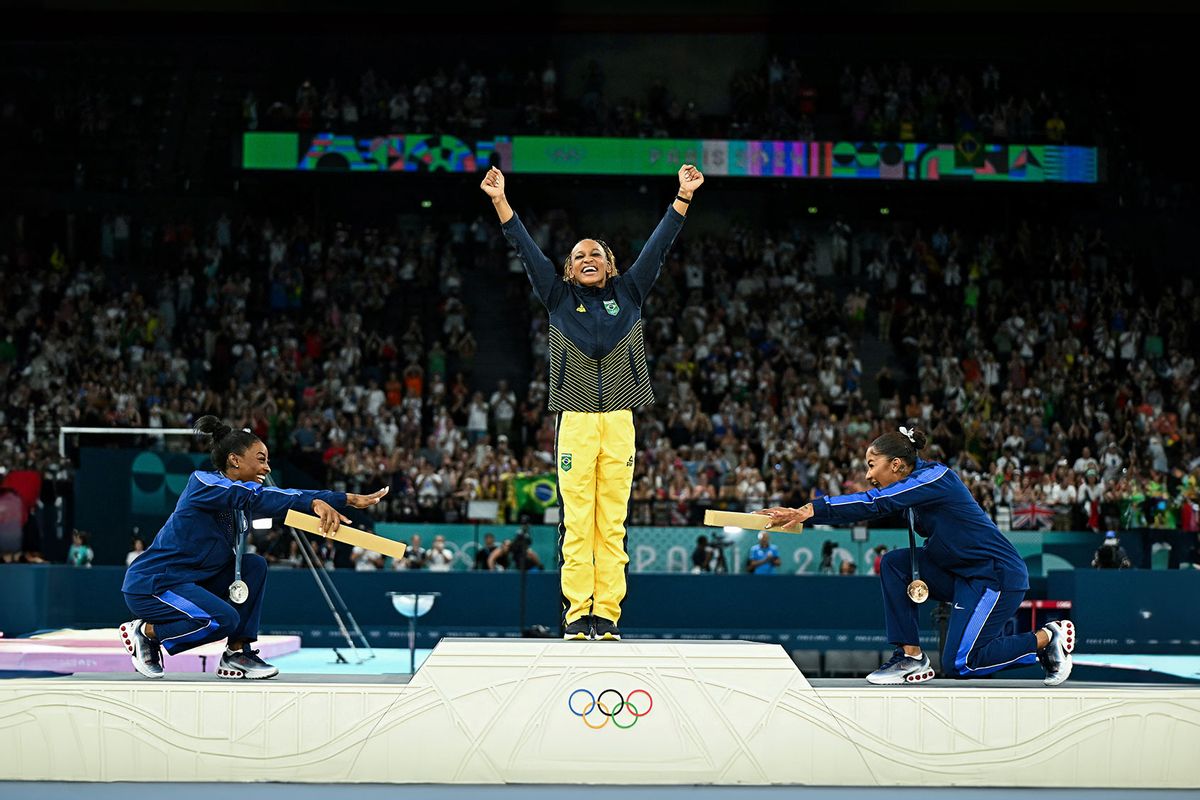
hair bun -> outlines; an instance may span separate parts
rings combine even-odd
[[[196,420],[194,431],[197,435],[212,437],[214,442],[220,441],[232,432],[233,428],[227,425],[214,415],[205,415]]]
[[[927,442],[927,435],[914,425],[911,429],[903,426],[899,427],[899,433],[907,439],[916,451],[922,450]]]

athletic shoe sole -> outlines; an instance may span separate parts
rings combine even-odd
[[[219,667],[215,671],[218,678],[227,679],[235,679],[258,680],[268,679],[277,676],[279,673],[277,669],[269,674],[251,675],[242,670]]]
[[[911,673],[901,676],[889,676],[882,678],[876,678],[870,675],[867,676],[866,680],[873,685],[900,685],[921,683],[935,678],[935,671],[931,668],[917,672]]]

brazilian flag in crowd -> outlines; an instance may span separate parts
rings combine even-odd
[[[512,507],[517,513],[526,512],[534,514],[541,514],[548,508],[557,504],[557,490],[556,475],[552,473],[535,474],[531,473],[518,473],[513,480]]]

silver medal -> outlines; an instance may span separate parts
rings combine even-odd
[[[247,584],[241,580],[236,580],[229,586],[229,597],[232,602],[236,604],[242,604],[248,599],[249,593]]]

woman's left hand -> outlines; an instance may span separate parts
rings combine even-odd
[[[384,487],[384,488],[370,494],[347,494],[347,504],[355,508],[360,509],[375,505],[380,502],[381,499],[388,494],[390,487]]]
[[[691,194],[703,184],[704,180],[704,176],[694,165],[688,164],[683,164],[678,173],[679,183],[679,193],[686,198],[690,198]]]
[[[767,524],[765,529],[782,528],[795,524],[803,523],[813,516],[813,511],[811,503],[798,508],[774,507],[760,510],[753,513],[769,516],[772,521]]]

